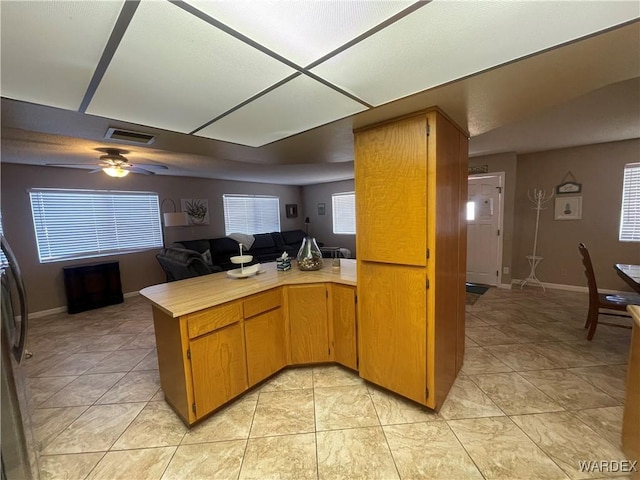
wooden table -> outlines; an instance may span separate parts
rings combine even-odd
[[[640,293],[640,265],[622,264],[615,264],[614,268],[619,276],[629,285],[636,291]]]

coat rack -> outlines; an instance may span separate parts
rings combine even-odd
[[[530,272],[528,277],[521,284],[521,290],[525,284],[530,283],[541,287],[546,292],[545,288],[536,275],[536,268],[543,259],[543,257],[537,255],[537,244],[539,227],[540,211],[546,209],[545,205],[553,198],[554,194],[553,192],[548,196],[544,190],[540,190],[534,189],[532,194],[529,190],[527,195],[530,202],[535,206],[531,208],[536,210],[536,221],[534,239],[532,255],[525,256],[530,266]]]

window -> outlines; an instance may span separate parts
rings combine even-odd
[[[162,247],[163,243],[157,194],[142,192],[125,192],[81,190],[34,189],[29,192],[39,257],[41,263],[100,256]]]
[[[337,193],[332,195],[333,229],[334,234],[356,234],[355,213],[355,192],[345,192],[343,193]]]
[[[0,249],[0,267],[8,265],[8,262],[6,257],[2,251]],[[0,211],[0,235],[3,235],[2,216]]]
[[[223,195],[224,212],[225,222],[225,235],[236,233],[253,234],[280,231],[279,198],[272,196],[226,195]]]
[[[467,221],[474,221],[475,219],[475,202],[473,201],[468,201],[466,204],[466,217]]]
[[[619,240],[627,242],[640,242],[640,163],[630,163],[625,166],[624,173],[622,202]]]

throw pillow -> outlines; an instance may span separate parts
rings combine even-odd
[[[206,264],[210,266],[213,265],[211,252],[210,251],[208,248],[206,251],[201,254],[203,259]]]

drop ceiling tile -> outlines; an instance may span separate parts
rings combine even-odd
[[[66,109],[78,110],[124,1],[99,2],[73,1],[54,2],[13,1],[2,1],[0,5],[1,21],[1,93],[4,97]]]
[[[256,147],[287,137],[365,110],[365,106],[304,75],[301,75],[266,94],[196,133],[200,136]]]
[[[88,108],[87,113],[185,133],[190,132],[262,90],[293,73],[293,69],[221,31],[169,2],[141,2]]]
[[[484,70],[640,17],[640,2],[612,1],[583,2],[578,1],[518,2],[514,1],[492,2],[449,2],[435,0],[424,7],[314,68],[314,73],[373,105],[378,105],[464,77]]]
[[[228,1],[187,0],[191,5],[302,67],[308,65],[396,14],[415,2],[415,0],[398,0],[386,1],[376,0],[338,1],[312,0],[298,1],[264,0],[257,2],[253,0]]]

